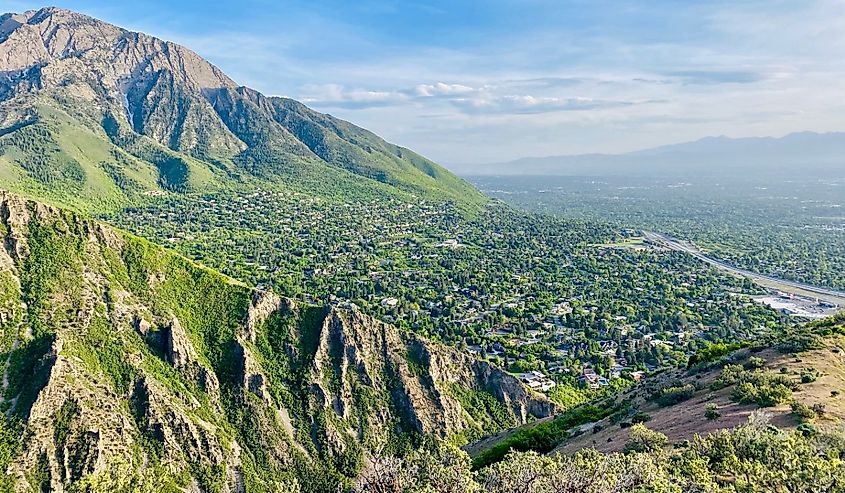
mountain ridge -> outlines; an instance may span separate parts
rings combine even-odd
[[[796,132],[780,137],[764,137],[734,138],[723,136],[706,137],[693,141],[672,144],[618,154],[589,153],[585,154],[536,157],[527,157],[505,162],[465,166],[459,174],[467,176],[500,175],[630,176],[658,176],[679,177],[696,175],[711,176],[741,168],[749,172],[772,171],[781,174],[789,174],[795,167],[808,166],[825,172],[841,168],[841,157],[845,152],[845,132]]]
[[[285,98],[270,97],[238,84],[189,48],[142,33],[136,33],[72,11],[52,7],[0,17],[0,95],[0,162],[6,169],[5,178],[19,189],[46,199],[40,189],[61,186],[93,201],[104,195],[122,203],[145,192],[196,191],[249,184],[273,184],[312,190],[323,187],[338,193],[374,193],[475,203],[485,200],[477,190],[438,165],[409,150],[390,144],[368,131]]]
[[[459,441],[551,414],[555,408],[546,398],[531,393],[514,377],[485,362],[389,326],[347,307],[304,305],[246,285],[133,236],[65,210],[0,191],[0,232],[4,238],[0,254],[0,337],[4,379],[0,402],[4,415],[0,439],[18,436],[2,444],[7,489],[118,490],[182,491],[188,487],[205,491],[272,491],[299,481],[304,491],[323,491],[356,475],[368,451],[407,446],[428,436]]]

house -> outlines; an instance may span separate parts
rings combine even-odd
[[[531,389],[536,391],[547,392],[556,386],[556,383],[537,370],[536,370],[519,375],[520,380]]]
[[[386,297],[388,298],[383,298],[381,301],[381,306],[386,308],[390,308],[394,307],[398,305],[399,301],[397,298],[391,297]]]
[[[610,384],[605,377],[599,375],[591,368],[584,368],[582,375],[579,379],[579,381],[587,386],[592,389],[597,389],[602,386],[606,386]]]
[[[629,366],[622,365],[617,363],[611,370],[610,377],[612,379],[616,379],[621,378],[622,372],[629,370]]]
[[[457,248],[461,246],[461,244],[455,239],[448,239],[436,245],[438,247],[453,248]]]

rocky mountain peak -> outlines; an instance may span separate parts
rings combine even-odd
[[[74,79],[84,79],[94,76],[107,89],[116,89],[121,85],[146,73],[167,70],[181,81],[198,89],[236,87],[235,83],[221,71],[187,48],[141,33],[135,33],[79,13],[53,7],[18,14],[6,14],[0,28],[0,70],[10,75],[30,71],[35,67],[40,68],[40,87],[51,87],[69,83]]]
[[[237,84],[217,67],[186,47],[139,32],[133,32],[76,12],[52,7],[0,16],[0,138],[0,155],[5,154],[35,179],[53,185],[69,176],[81,179],[103,173],[101,169],[84,169],[86,162],[73,150],[90,148],[90,139],[99,140],[105,153],[147,163],[158,178],[158,187],[183,192],[204,183],[252,178],[274,181],[340,182],[365,178],[420,195],[440,194],[461,200],[482,198],[472,187],[426,159],[391,144],[362,129],[281,98],[270,98]],[[87,143],[62,148],[69,143],[54,133],[59,126],[82,129],[93,135],[82,137]],[[67,174],[57,169],[77,161],[82,169]],[[33,149],[57,149],[49,158]],[[129,188],[150,190],[149,184],[132,183]],[[127,180],[118,178],[113,188],[126,188]],[[102,168],[101,159],[91,157],[93,167]],[[32,161],[43,161],[41,169],[33,171]],[[39,141],[37,147],[26,144],[34,138]],[[365,187],[376,185],[364,179]]]

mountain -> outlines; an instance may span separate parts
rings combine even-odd
[[[409,150],[390,144],[368,131],[287,98],[269,97],[234,82],[222,71],[185,47],[137,32],[132,32],[75,12],[54,8],[0,16],[0,179],[8,186],[64,203],[86,203],[106,207],[145,193],[200,191],[249,184],[276,184],[328,194],[387,194],[477,203],[484,200],[479,192],[438,165]]]
[[[545,397],[530,392],[515,378],[488,363],[381,323],[349,307],[304,305],[240,283],[150,243],[67,211],[0,191],[0,340],[3,372],[0,429],[0,466],[5,472],[0,491],[278,491],[299,483],[304,491],[332,491],[360,470],[365,450],[397,451],[432,436],[461,441],[549,415],[555,409]]]
[[[805,177],[809,174],[821,177],[843,177],[845,168],[845,133],[819,133],[805,132],[792,134],[779,138],[745,138],[711,137],[692,142],[660,147],[619,155],[601,154],[525,158],[508,162],[483,165],[469,165],[459,169],[462,175],[539,175],[594,176],[666,177],[676,178],[693,177],[719,178],[730,177],[745,178],[754,175],[775,175],[789,177],[799,172]]]

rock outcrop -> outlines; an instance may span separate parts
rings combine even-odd
[[[253,484],[278,485],[316,468],[336,475],[353,474],[357,455],[371,447],[381,447],[402,433],[446,437],[480,427],[478,419],[490,410],[471,407],[461,393],[481,393],[498,403],[514,424],[549,415],[553,410],[548,400],[525,389],[515,378],[493,366],[378,321],[353,310],[302,305],[268,292],[255,290],[151,244],[68,212],[0,192],[2,217],[0,259],[0,353],[9,355],[3,362],[3,407],[8,411],[6,427],[20,421],[23,433],[4,467],[15,488],[65,491],[77,484],[96,484],[98,489],[132,489],[132,485],[238,492]]]
[[[444,437],[470,427],[460,402],[452,390],[451,385],[461,385],[471,390],[490,393],[498,398],[513,414],[519,423],[546,416],[554,411],[549,401],[529,391],[514,377],[487,363],[399,330],[356,311],[330,309],[322,323],[311,377],[319,391],[320,403],[343,419],[350,419],[356,410],[355,396],[358,388],[389,388],[393,406],[406,411],[404,418],[413,431],[433,434]],[[369,428],[384,429],[389,428],[391,417],[374,412],[366,415]]]

